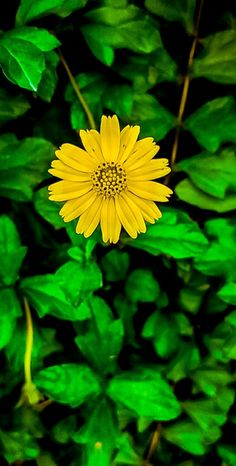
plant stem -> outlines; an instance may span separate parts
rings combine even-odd
[[[26,337],[26,346],[24,360],[25,383],[26,384],[28,385],[32,384],[31,369],[32,350],[33,348],[33,326],[31,314],[27,299],[24,296],[24,302],[26,317],[26,328],[27,332]]]
[[[84,111],[85,112],[89,122],[91,129],[96,129],[96,125],[92,114],[85,99],[81,93],[79,86],[76,81],[73,75],[72,74],[70,69],[60,49],[58,49],[58,54],[59,52],[60,59],[66,71],[69,78],[71,84],[75,92],[75,93],[79,100]]]
[[[151,440],[149,449],[146,457],[144,461],[143,466],[149,466],[151,458],[158,444],[160,437],[161,428],[161,424],[159,423],[158,422],[155,431],[153,432]]]
[[[198,40],[199,25],[203,6],[204,0],[201,0],[200,3],[196,22],[195,27],[193,34],[194,39],[190,50],[187,67],[187,72],[184,78],[183,90],[182,93],[180,103],[177,120],[177,124],[174,141],[171,156],[171,166],[175,165],[177,155],[179,140],[180,133],[182,125],[184,110],[185,110],[188,94],[190,81],[189,70],[192,65],[195,52]]]

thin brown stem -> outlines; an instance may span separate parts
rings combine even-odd
[[[148,466],[151,464],[150,461],[153,454],[155,450],[156,449],[160,439],[161,425],[162,424],[158,423],[157,424],[155,431],[153,432],[149,448],[147,455],[144,461],[143,466]]]
[[[66,71],[71,84],[77,97],[80,102],[81,105],[85,112],[88,119],[89,125],[90,125],[91,129],[95,129],[96,125],[92,114],[87,103],[80,90],[79,86],[76,81],[73,75],[72,74],[70,69],[60,49],[58,49],[58,51],[60,58],[61,62],[63,65]]]
[[[189,55],[187,67],[187,72],[184,78],[183,89],[180,102],[177,120],[177,123],[175,135],[171,156],[171,166],[175,165],[178,149],[180,132],[182,127],[183,115],[185,110],[188,94],[190,81],[189,70],[192,65],[197,44],[198,40],[198,36],[200,20],[203,6],[204,0],[201,0],[200,3],[196,22],[195,27],[193,34],[194,39],[193,40]]]

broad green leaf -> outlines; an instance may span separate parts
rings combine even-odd
[[[59,203],[53,202],[49,202],[48,197],[48,189],[49,188],[45,187],[36,191],[33,196],[33,201],[36,212],[45,220],[55,227],[55,229],[59,229],[65,227],[65,223],[59,214],[59,209],[60,211],[61,206]]]
[[[0,301],[1,305],[0,322],[0,349],[4,348],[9,342],[13,336],[15,328],[17,316],[21,316],[21,307],[16,295],[13,289],[10,288],[0,289]]]
[[[87,319],[90,315],[89,310],[84,308],[80,308],[80,303],[76,306],[73,305],[63,290],[60,286],[59,282],[55,275],[47,274],[26,278],[21,281],[21,290],[28,298],[30,303],[34,306],[40,317],[50,314],[60,319],[73,320],[82,320]],[[76,287],[74,283],[74,287],[76,291]],[[72,289],[70,285],[70,290]]]
[[[18,277],[20,267],[25,256],[27,251],[27,247],[21,245],[20,238],[15,225],[11,219],[7,215],[2,215],[0,218],[0,255],[1,259],[0,276],[0,283],[4,286],[8,286],[13,285],[16,281]]]
[[[122,344],[124,331],[123,329],[122,320],[114,319],[111,310],[103,299],[94,296],[89,300],[88,304],[91,314],[91,318],[88,323],[86,331],[83,330],[83,334],[77,336],[75,341],[80,350],[97,372],[102,373],[111,373],[115,371],[117,366],[117,360]]]
[[[229,147],[213,155],[207,152],[203,152],[190,158],[183,160],[177,164],[177,171],[183,171],[188,174],[193,183],[204,192],[217,198],[224,199],[227,192],[236,192],[236,147]]]
[[[203,255],[196,258],[194,263],[196,269],[207,275],[218,276],[225,276],[229,281],[236,276],[235,264],[236,258],[235,242],[236,236],[236,227],[234,219],[219,218],[219,219],[208,220],[205,224],[205,231],[210,240],[209,246],[205,251]]]
[[[201,107],[184,122],[184,127],[190,131],[201,145],[209,151],[211,152],[215,152],[219,149],[220,145],[226,142],[236,142],[236,108],[235,99],[231,96],[217,98],[208,102]]]
[[[74,408],[79,406],[85,401],[100,394],[100,388],[98,380],[93,372],[88,366],[80,364],[62,364],[60,365],[52,366],[42,370],[35,375],[35,382],[38,388],[39,388],[48,396],[59,403],[67,404]]]
[[[179,198],[181,200],[198,207],[202,209],[215,211],[221,213],[230,211],[236,209],[236,194],[228,194],[222,199],[217,198],[207,194],[203,191],[195,186],[189,179],[184,179],[177,184],[175,191]]]
[[[207,240],[197,223],[192,220],[189,215],[179,210],[170,207],[168,208],[162,208],[163,214],[162,218],[153,225],[148,226],[147,232],[144,234],[140,234],[136,241],[126,240],[129,245],[146,251],[153,255],[166,254],[171,256],[177,259],[191,257],[196,257],[204,252],[208,244]]]
[[[103,466],[109,466],[111,459],[111,455],[116,446],[116,440],[119,435],[116,419],[111,404],[107,399],[102,399],[97,401],[95,407],[88,413],[87,420],[80,430],[73,435],[73,440],[77,443],[84,444],[86,453],[86,466],[92,466],[96,465]]]
[[[46,67],[43,73],[42,78],[39,84],[37,92],[40,97],[44,100],[48,102],[51,102],[51,100],[55,91],[58,79],[58,77],[56,71],[57,66],[59,62],[59,57],[57,53],[53,51],[49,52],[45,54],[45,59]]]
[[[118,85],[108,86],[104,93],[102,97],[103,107],[106,108],[115,113],[122,119],[130,117],[132,111],[134,98],[133,93],[133,89],[129,85],[125,84],[120,84]]]
[[[133,82],[134,91],[142,93],[145,92],[155,86],[155,85],[164,81],[177,81],[177,65],[168,54],[163,45],[160,37],[157,46],[157,51],[146,55],[141,55],[127,56],[125,62],[116,66],[115,68],[121,76],[125,77]]]
[[[22,115],[29,110],[30,106],[30,105],[26,98],[22,95],[17,95],[15,96],[9,93],[2,88],[0,88],[0,124],[3,124],[8,121],[16,118]]]
[[[170,426],[163,429],[162,434],[165,439],[181,448],[186,451],[194,455],[203,455],[207,450],[207,442],[205,441],[204,434],[200,428],[193,423],[188,421],[179,421]]]
[[[111,66],[114,60],[114,49],[127,48],[133,52],[142,53],[150,53],[154,51],[159,40],[159,34],[157,30],[156,24],[150,17],[143,15],[143,11],[134,5],[122,6],[111,5],[113,6],[103,6],[90,11],[85,15],[92,23],[82,26],[82,32],[88,45],[96,57],[106,65]]]
[[[203,365],[191,374],[191,377],[195,383],[198,388],[207,395],[211,397],[217,396],[221,388],[229,384],[232,380],[232,376],[227,370],[220,366],[215,365],[213,366]]]
[[[204,342],[210,353],[214,359],[220,362],[227,362],[232,359],[235,360],[236,358],[236,336],[235,327],[225,320],[215,328],[213,332],[204,336]]]
[[[127,273],[129,267],[129,263],[130,261],[128,253],[122,252],[116,249],[112,249],[114,250],[110,251],[103,257],[101,263],[103,271],[104,270],[106,278],[107,281],[114,282],[119,281],[124,279]]]
[[[136,465],[141,465],[142,461],[142,460],[137,454],[134,449],[132,444],[132,440],[128,434],[127,433],[123,433],[118,440],[117,444],[119,449],[118,453],[115,458],[114,463],[114,464],[118,465],[119,464],[133,465],[138,466]]]
[[[156,141],[163,139],[171,129],[175,126],[176,122],[176,118],[165,108],[150,94],[136,94],[134,97],[134,101],[133,110],[129,120],[134,124],[137,124],[137,122],[140,122],[141,130],[141,137],[148,137],[152,136]]]
[[[10,463],[15,463],[28,460],[35,459],[38,457],[40,450],[34,438],[29,433],[24,430],[20,431],[4,432],[1,429],[0,434],[0,441],[2,445],[3,449],[2,453],[5,459]]]
[[[233,445],[221,444],[217,446],[217,452],[219,456],[224,462],[224,464],[226,464],[230,466],[236,466],[236,447]]]
[[[181,342],[177,352],[176,356],[172,357],[168,366],[167,367],[167,377],[175,383],[189,376],[198,366],[200,362],[200,354],[198,348],[191,343]]]
[[[110,383],[108,390],[108,394],[112,399],[118,403],[120,403],[135,413],[139,416],[144,416],[152,420],[164,421],[173,419],[179,416],[181,409],[179,404],[171,388],[165,380],[160,375],[157,371],[147,369],[143,368],[143,370],[139,372],[127,372],[113,378]]]
[[[85,6],[88,0],[34,0],[34,3],[30,0],[21,0],[16,16],[16,23],[18,27],[26,23],[41,17],[48,15],[55,14],[63,18],[69,16],[74,10],[79,9]]]
[[[236,283],[232,282],[228,282],[223,286],[217,294],[221,300],[222,299],[225,302],[231,304],[236,305]]]
[[[201,43],[204,48],[200,55],[194,59],[191,73],[193,77],[204,77],[216,82],[226,84],[235,84],[236,82],[235,70],[236,64],[236,31],[232,29],[218,32],[202,40]]]
[[[43,180],[47,175],[47,171],[51,161],[54,156],[54,150],[53,146],[50,142],[40,138],[26,138],[20,141],[10,142],[1,148],[1,141],[0,144],[0,164],[1,168],[0,175],[0,191],[1,195],[17,201],[28,201],[32,199],[33,193],[33,188]]]
[[[150,12],[162,17],[169,21],[177,21],[183,24],[186,30],[189,34],[193,33],[194,25],[194,16],[196,1],[194,0],[182,0],[178,1],[178,3],[174,0],[170,0],[167,2],[164,0],[145,0],[145,6]]]
[[[160,288],[158,283],[155,279],[151,271],[147,269],[137,269],[131,273],[128,278],[125,285],[126,294],[131,302],[157,302],[160,292]]]
[[[2,68],[3,72],[10,81],[17,85],[26,89],[36,91],[41,80],[46,66],[43,52],[47,52],[60,45],[60,42],[51,34],[46,30],[33,27],[22,27],[10,31],[1,36],[0,41],[0,65]]]

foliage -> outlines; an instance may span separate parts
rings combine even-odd
[[[193,0],[146,0],[142,2],[127,0],[20,0],[6,3],[0,19],[0,191],[2,211],[0,217],[0,339],[1,361],[0,388],[1,406],[0,429],[0,465],[30,464],[37,466],[120,466],[125,465],[236,466],[235,430],[236,290],[235,254],[236,232],[235,214],[236,202],[236,108],[234,92],[236,62],[235,29],[236,23],[230,3],[223,2],[216,7],[210,2],[203,3],[195,54],[187,67],[190,49],[195,37],[200,2]],[[117,114],[122,124],[141,125],[141,137],[153,137],[160,146],[160,157],[171,157],[177,133],[177,161],[172,156],[173,172],[167,181],[175,192],[170,206],[160,206],[162,218],[133,240],[123,232],[118,246],[104,245],[99,230],[87,239],[75,233],[75,223],[65,224],[59,216],[60,203],[49,203],[47,187],[51,182],[48,170],[56,148],[65,142],[78,143],[78,130],[89,128],[87,116],[67,76],[65,59],[97,125],[102,114]],[[32,382],[24,371],[26,336],[29,350],[30,320],[27,303],[33,320],[33,345],[31,357]],[[185,77],[189,78],[188,94],[182,123],[178,114]],[[36,390],[42,400],[30,405],[30,390]]]

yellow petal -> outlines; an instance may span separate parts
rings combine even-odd
[[[64,181],[65,180],[54,183],[48,187],[50,194],[49,198],[50,200],[59,201],[65,201],[71,199],[81,196],[91,190],[93,186],[91,182],[87,182],[87,181],[79,183],[80,182],[74,182]]]
[[[119,123],[118,119],[116,115],[110,116],[107,117],[103,115],[101,121],[101,126],[100,130],[101,138],[101,145],[103,154],[106,161],[109,162],[114,161],[116,163],[120,147],[120,130]]]
[[[126,191],[126,196],[132,200],[140,209],[145,220],[151,223],[155,223],[155,219],[161,218],[162,215],[160,211],[154,202],[146,199],[143,199],[128,191]]]
[[[65,170],[60,170],[53,168],[51,169],[49,169],[48,172],[54,176],[68,181],[89,181],[90,179],[90,174],[83,172],[81,172],[71,169],[71,171]]]
[[[78,198],[67,201],[60,211],[61,212],[59,212],[65,222],[68,222],[78,217],[90,207],[90,206],[95,200],[97,196],[97,192],[91,191]]]
[[[135,218],[139,233],[140,232],[145,233],[146,231],[146,225],[144,221],[143,216],[138,205],[134,203],[132,199],[131,200],[129,196],[126,195],[127,190],[123,193],[121,193],[121,196],[124,200],[130,209],[133,214],[133,215]]]
[[[136,225],[136,221],[132,213],[127,205],[121,196],[116,196],[115,201],[116,208],[119,219],[121,223],[129,235],[134,239],[137,237],[137,233],[138,233]]]
[[[71,167],[80,171],[90,172],[96,169],[97,165],[96,159],[93,160],[88,153],[78,147],[71,144],[63,144],[60,149],[55,152],[56,156],[63,162],[70,167]]]
[[[171,172],[171,168],[167,166],[169,160],[165,159],[156,159],[150,161],[145,165],[139,168],[134,169],[130,168],[128,172],[127,171],[128,179],[142,181],[156,179],[164,176]],[[165,161],[165,163],[162,162]]]
[[[140,127],[139,126],[129,127],[131,126],[126,126],[121,132],[120,149],[118,157],[118,162],[120,163],[124,163],[127,159],[132,151],[137,140],[140,131]]]
[[[129,181],[128,184],[128,189],[135,194],[145,199],[147,199],[155,201],[167,202],[169,197],[173,192],[170,188],[162,184],[155,182],[151,181],[137,182],[133,181]]]
[[[101,211],[102,202],[103,200],[101,196],[98,196],[94,202],[81,216],[77,224],[76,231],[76,233],[80,234],[84,233],[84,236],[87,237],[91,235],[98,225],[100,221]]]
[[[108,199],[104,199],[102,204],[101,213],[101,228],[103,241],[106,242],[104,243],[108,242],[109,236],[108,227],[109,229],[108,222],[108,209],[109,201]]]
[[[80,132],[80,136],[84,147],[89,154],[92,158],[95,158],[98,163],[104,162],[104,157],[102,153],[101,146],[101,141],[100,134],[95,130],[90,130],[84,131],[86,130],[81,130]]]
[[[130,156],[126,162],[124,164],[124,168],[127,170],[133,169],[133,170],[150,162],[156,154],[158,150],[158,146],[153,146],[152,148],[146,151],[147,150],[142,150],[140,149],[137,153],[136,157],[134,157]]]
[[[109,200],[108,209],[108,241],[110,241],[110,243],[117,243],[119,239],[120,235],[121,228],[121,224],[116,211],[115,203],[114,198],[110,198]]]

